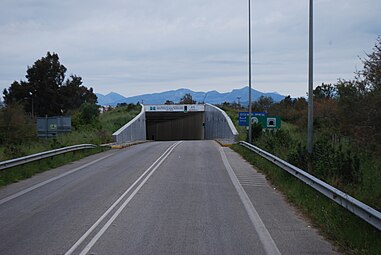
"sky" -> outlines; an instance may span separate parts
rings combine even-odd
[[[93,88],[95,92],[104,94],[116,92],[128,97],[136,95],[186,88],[196,91],[216,90],[223,93],[248,85],[248,0],[90,0],[0,0],[0,90],[7,89],[14,80],[25,80],[26,69],[49,51],[59,54],[60,62],[68,69],[66,76],[74,74],[82,77],[85,86]],[[306,96],[308,86],[308,0],[252,0],[252,88],[264,92],[276,92],[294,97]],[[381,0],[314,0],[314,87],[324,83],[335,83],[339,79],[353,79],[355,71],[362,68],[361,58],[366,57],[366,53],[371,53],[377,39],[381,34]]]

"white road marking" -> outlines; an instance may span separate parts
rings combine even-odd
[[[233,184],[236,189],[243,204],[254,227],[256,231],[259,236],[261,242],[266,253],[270,255],[279,255],[281,254],[270,234],[253,205],[250,199],[245,191],[241,185],[230,164],[223,149],[224,148],[220,148],[220,152],[223,162],[228,173],[231,179]]]
[[[151,171],[146,177],[131,194],[112,216],[107,222],[100,230],[91,240],[81,252],[80,254],[86,254],[95,244],[104,233],[118,216],[127,205],[146,182],[156,170],[164,161],[167,158],[177,145],[181,143],[181,141],[170,146],[150,167],[129,187],[114,203],[86,232],[64,255],[69,255],[73,253],[82,243],[93,231],[108,215],[143,177],[150,171]]]
[[[72,170],[57,176],[42,182],[23,190],[12,195],[7,197],[0,200],[0,205],[1,205],[7,202],[25,194],[36,189],[41,187],[45,185],[61,178],[68,175],[76,172],[80,170],[96,163],[113,155],[114,154],[109,154],[111,155],[108,155],[88,163],[80,167],[76,168]]]

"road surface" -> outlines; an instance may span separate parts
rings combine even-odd
[[[172,142],[152,142],[134,146],[121,150],[110,150],[35,176],[30,179],[0,189],[0,254],[183,254],[336,254],[333,247],[326,241],[292,208],[285,202],[283,197],[268,184],[264,176],[257,172],[237,154],[228,148],[223,148],[213,141],[174,141]]]

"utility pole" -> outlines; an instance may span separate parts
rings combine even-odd
[[[307,146],[307,150],[309,154],[313,154],[313,0],[310,0],[309,3],[309,62],[308,83],[308,129]]]
[[[249,13],[248,11],[249,19],[248,25],[249,29],[249,129],[248,142],[251,143],[252,141],[252,126],[251,124],[252,110],[251,89],[252,91],[251,84],[251,0],[248,0],[248,7]]]

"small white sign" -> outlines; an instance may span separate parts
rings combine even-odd
[[[145,111],[148,112],[185,112],[183,111],[190,112],[203,112],[206,110],[205,109],[204,105],[198,104],[200,105],[145,105]]]
[[[267,128],[276,128],[276,118],[267,118]]]

